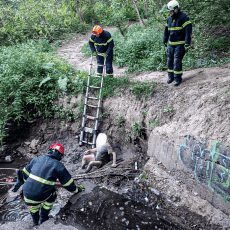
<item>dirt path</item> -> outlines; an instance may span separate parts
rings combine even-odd
[[[91,33],[89,32],[84,35],[78,34],[74,37],[72,39],[68,44],[63,44],[61,48],[58,49],[58,55],[63,58],[69,58],[67,63],[73,64],[75,69],[78,70],[84,70],[89,71],[89,65],[91,61],[91,58],[87,57],[85,57],[81,50],[84,45],[88,43]],[[116,77],[123,76],[125,72],[126,68],[119,68],[119,69],[115,66],[113,66],[114,70],[114,76]],[[115,27],[107,27],[109,28],[105,28],[105,30],[112,31],[116,29]]]
[[[230,76],[229,72],[230,65],[226,65],[222,67],[217,67],[197,69],[189,71],[185,71],[183,77],[183,84],[179,87],[190,87],[195,85],[209,83],[209,82],[214,83],[221,83],[230,80]],[[57,53],[60,57],[64,58],[68,58],[68,63],[73,64],[76,70],[89,70],[89,65],[92,58],[85,57],[81,50],[85,43],[86,45],[90,37],[90,32],[83,35],[79,34],[72,38],[72,39],[68,44],[64,44],[59,48]],[[148,72],[144,72],[138,75],[132,74],[132,73],[128,76],[134,80],[145,81],[152,81],[165,84],[166,86],[167,76],[167,71],[152,71]],[[127,68],[123,67],[118,69],[117,66],[113,65],[114,71],[114,76],[116,77],[123,76]],[[107,27],[106,30],[110,32],[116,30],[116,27]],[[169,88],[174,88],[173,84]]]
[[[157,82],[163,90],[161,91],[169,95],[163,101],[166,101],[165,107],[169,106],[181,111],[174,116],[175,119],[169,123],[165,122],[167,127],[171,126],[172,130],[176,130],[183,137],[185,129],[187,133],[193,133],[205,140],[214,140],[214,139],[230,143],[229,128],[228,118],[226,120],[226,112],[230,110],[225,105],[228,101],[228,97],[224,102],[221,97],[227,94],[221,91],[230,85],[230,63],[221,67],[200,68],[184,72],[182,84],[178,87],[176,87],[172,84],[169,85],[166,83],[167,79],[167,71],[158,71],[144,72],[138,75],[133,74],[129,74],[129,77],[134,80],[145,81],[152,81]],[[84,57],[84,55],[81,51],[82,46],[87,43],[90,36],[90,32],[84,35],[76,35],[68,44],[64,44],[57,52],[60,57],[67,58],[69,63],[74,65],[75,69],[81,69],[88,70],[89,68],[90,58]],[[114,65],[114,73],[115,77],[122,76],[125,72],[125,67],[117,69]],[[174,134],[164,130],[169,138],[173,138]],[[154,99],[161,103],[160,104],[158,110],[165,109],[160,107],[163,105],[161,99]],[[160,134],[165,127],[161,125],[157,130]],[[115,27],[109,27],[105,30],[111,31],[115,30]],[[220,109],[225,106],[225,111],[222,113]],[[191,122],[183,122],[186,120],[189,118]],[[152,118],[147,115],[147,120]],[[197,108],[193,111],[192,107]],[[186,110],[188,114],[184,114]]]

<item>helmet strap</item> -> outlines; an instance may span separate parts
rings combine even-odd
[[[60,157],[61,157],[61,158],[65,155],[63,154],[57,150],[56,149],[52,149],[53,152],[57,152]]]

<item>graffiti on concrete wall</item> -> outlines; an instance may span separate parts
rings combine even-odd
[[[179,159],[184,166],[190,171],[194,174],[196,180],[200,183],[204,185],[209,187],[212,191],[220,196],[222,200],[224,200],[230,206],[230,150],[222,146],[222,143],[218,141],[214,141],[210,150],[207,146],[207,143],[199,141],[193,137],[189,135],[187,135],[185,142],[179,146],[178,151],[178,155]]]

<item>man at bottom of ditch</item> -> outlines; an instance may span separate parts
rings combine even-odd
[[[168,78],[167,83],[170,84],[175,80],[174,86],[178,86],[181,84],[183,71],[182,70],[182,60],[185,54],[189,49],[191,41],[192,25],[187,15],[180,11],[179,4],[177,1],[173,0],[167,4],[167,10],[169,11],[170,15],[167,20],[167,23],[165,27],[164,34],[163,43],[167,48],[167,42],[169,41],[167,52],[168,57],[167,62],[168,74]]]
[[[80,185],[77,187],[74,182],[71,176],[65,167],[60,161],[64,155],[64,147],[60,143],[56,143],[52,145],[51,144],[48,154],[40,157],[36,157],[28,164],[27,164],[23,170],[17,170],[18,181],[13,190],[15,193],[23,183],[24,181],[23,192],[25,203],[30,209],[30,213],[33,219],[34,226],[41,224],[45,221],[49,219],[49,213],[57,197],[56,192],[56,180],[58,179],[63,187],[69,191],[75,193],[79,192],[84,191],[84,186]]]
[[[91,37],[89,41],[90,48],[93,56],[96,56],[98,65],[102,65],[104,64],[104,58],[106,58],[106,76],[110,76],[113,77],[113,69],[112,65],[113,57],[113,51],[114,43],[113,39],[108,31],[104,30],[98,25],[93,28]],[[103,69],[103,67],[102,66],[98,66],[97,71],[97,72],[99,76],[102,75]],[[97,55],[97,54],[101,54],[102,55]]]

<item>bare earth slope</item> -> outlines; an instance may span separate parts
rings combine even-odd
[[[132,129],[134,121],[139,121],[146,139],[142,141],[142,149],[148,152],[150,159],[145,168],[146,172],[150,177],[149,181],[154,186],[169,194],[180,194],[182,199],[178,204],[186,206],[191,210],[205,216],[210,223],[220,224],[224,227],[230,227],[229,214],[230,216],[230,153],[228,147],[230,144],[230,137],[229,133],[230,127],[230,97],[222,98],[228,93],[222,89],[227,89],[230,83],[230,64],[219,67],[203,68],[184,72],[182,84],[178,87],[166,84],[167,78],[167,71],[144,72],[138,75],[130,74],[129,77],[133,80],[158,82],[154,90],[153,96],[146,99],[137,100],[135,96],[127,89],[122,92],[119,88],[117,97],[106,99],[103,103],[103,112],[108,111],[110,115],[100,128],[108,130],[109,135],[118,137],[122,143],[132,135]],[[77,69],[89,70],[90,58],[85,58],[81,51],[82,46],[87,43],[91,33],[83,35],[77,35],[67,44],[58,49],[58,55],[64,58],[71,58],[67,60]],[[156,164],[159,160],[167,169],[164,178],[171,178],[171,183],[164,183],[154,178],[159,176],[159,168]],[[116,127],[116,115],[122,117],[126,121],[121,130],[119,126]],[[118,69],[114,65],[114,77],[122,76],[125,72],[125,67]],[[180,192],[175,192],[175,181],[178,180],[185,185]],[[150,131],[149,126],[153,121],[158,122]],[[116,28],[105,28],[110,32]],[[175,176],[173,180],[172,178],[170,173]],[[206,213],[203,207],[207,208]],[[188,177],[192,176],[192,180]]]
[[[191,133],[201,138],[205,141],[211,141],[216,140],[223,141],[230,144],[230,135],[228,135],[230,124],[229,116],[228,116],[230,108],[229,104],[230,98],[220,99],[227,93],[220,91],[229,87],[230,79],[230,64],[221,67],[203,68],[184,72],[183,79],[183,83],[177,88],[172,85],[167,85],[167,71],[144,72],[137,76],[132,74],[128,76],[134,80],[143,81],[150,81],[157,82],[163,94],[164,94],[161,101],[158,97],[156,100],[161,103],[160,109],[165,109],[166,107],[170,107],[174,109],[173,117],[171,116],[170,122],[166,122],[166,124],[155,129],[155,132],[162,133],[165,137],[170,138],[174,137],[175,130],[179,136],[184,137],[185,133]],[[90,36],[90,32],[84,35],[77,35],[67,44],[62,45],[58,50],[58,56],[70,59],[66,60],[78,70],[80,69],[89,70],[90,58],[86,58],[81,51],[82,46],[88,42]],[[118,69],[114,65],[114,73],[115,77],[122,76],[125,72],[125,67]],[[146,121],[153,119],[151,114],[147,114]],[[155,111],[155,115],[160,113],[158,117],[162,115],[163,112]],[[110,32],[116,28],[105,28]]]

